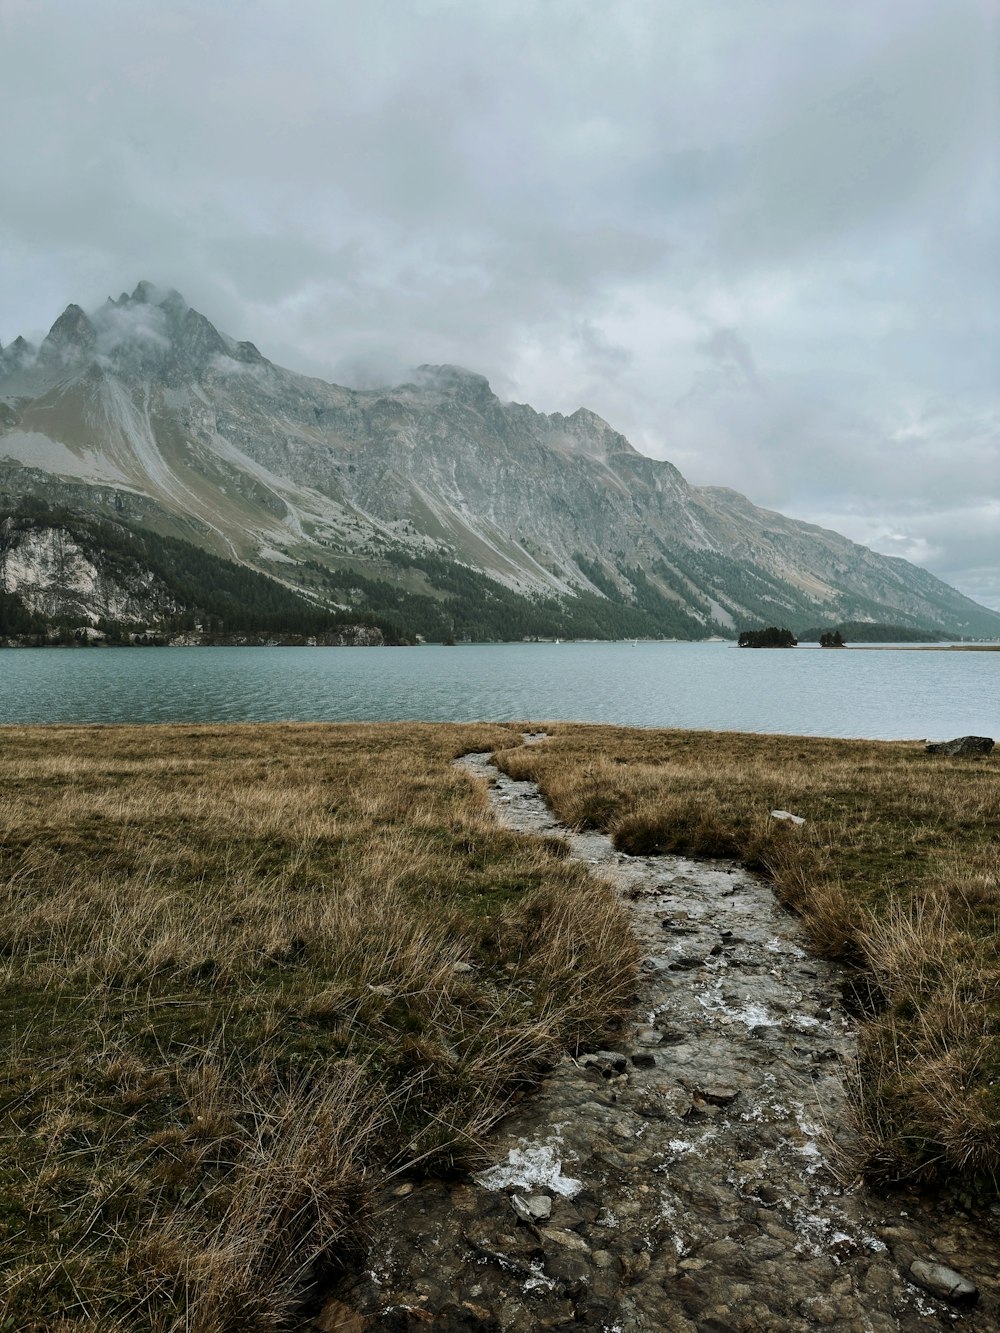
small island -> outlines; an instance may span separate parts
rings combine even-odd
[[[797,640],[789,629],[771,626],[765,629],[757,630],[745,630],[740,633],[737,643],[740,648],[793,648],[797,646]]]
[[[846,644],[839,629],[832,631],[825,631],[820,635],[819,642],[821,648],[845,648]]]

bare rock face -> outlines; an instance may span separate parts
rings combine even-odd
[[[952,739],[948,741],[926,744],[925,752],[929,754],[936,754],[954,757],[960,757],[989,754],[994,749],[994,739],[987,737],[970,735]]]
[[[0,591],[17,595],[28,609],[45,617],[93,625],[102,619],[128,624],[143,624],[167,614],[176,614],[181,608],[151,572],[136,565],[132,567],[107,561],[101,549],[87,549],[68,531],[57,525],[21,529],[9,518],[0,523]]]
[[[39,359],[44,363],[64,365],[84,359],[93,352],[97,341],[96,329],[81,307],[71,303],[54,323],[39,350]]]

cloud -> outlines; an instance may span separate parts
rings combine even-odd
[[[170,347],[165,314],[156,304],[136,304],[125,306],[117,306],[105,304],[89,315],[97,332],[97,349],[100,356],[109,357],[122,345],[138,343],[145,349],[167,351]]]
[[[734,369],[744,384],[756,386],[758,382],[755,361],[749,345],[736,330],[729,328],[721,328],[714,331],[704,345],[704,350],[725,372]]]
[[[225,377],[230,376],[247,377],[260,380],[266,378],[269,368],[258,363],[241,362],[231,357],[219,354],[211,359],[210,368],[216,374]]]
[[[1000,182],[996,7],[978,0],[843,1],[835,6],[807,0],[616,0],[498,0],[479,6],[452,0],[368,0],[363,6],[301,0],[290,10],[275,0],[39,0],[31,4],[0,3],[0,71],[5,97],[0,234],[0,338],[41,329],[72,299],[89,309],[144,276],[175,286],[221,328],[292,368],[358,383],[381,383],[422,362],[457,362],[488,375],[499,393],[552,411],[591,406],[646,451],[676,461],[695,483],[731,483],[760,503],[799,515],[881,513],[885,533],[916,542],[933,568],[1000,607],[1000,560],[987,532],[972,545],[957,541],[983,496],[996,497],[997,353],[1000,342]],[[942,516],[956,540],[907,525],[919,508]]]

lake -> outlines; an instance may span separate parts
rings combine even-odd
[[[916,651],[739,650],[731,643],[639,643],[430,645],[413,648],[201,648],[85,650],[0,650],[0,723],[50,723],[439,720],[573,720],[650,727],[672,727],[891,739],[945,738],[970,733],[1000,737],[1000,653]]]

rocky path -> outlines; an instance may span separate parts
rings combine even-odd
[[[486,754],[459,760],[471,774],[491,783],[492,802],[506,825],[528,833],[559,833],[570,841],[573,855],[612,879],[631,907],[645,955],[637,1021],[616,1049],[564,1061],[503,1126],[495,1141],[495,1164],[463,1184],[399,1185],[383,1199],[372,1270],[331,1301],[316,1328],[530,1330],[578,1325],[607,1331],[662,1330],[679,1333],[789,1333],[817,1328],[870,1333],[960,1325],[971,1330],[1000,1330],[1000,1217],[975,1219],[919,1199],[878,1199],[851,1177],[850,1119],[845,1082],[855,1047],[836,968],[810,955],[795,919],[780,907],[766,884],[732,864],[623,856],[603,834],[569,833],[555,822],[534,785],[499,775]]]

